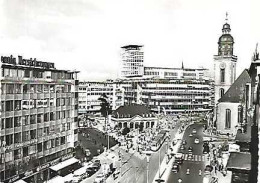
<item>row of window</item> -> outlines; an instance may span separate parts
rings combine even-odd
[[[48,98],[44,99],[39,99],[21,100],[12,100],[2,101],[1,103],[1,107],[2,111],[12,111],[25,110],[37,108],[46,108],[52,106],[57,106],[55,107],[64,106],[70,106],[71,102],[71,98],[56,98],[56,100],[55,100],[52,98],[48,99]]]
[[[13,69],[7,68],[2,68],[2,77],[12,77],[29,78],[38,78],[55,79],[74,79],[73,74],[73,73],[58,72],[50,71],[45,71],[34,69],[17,69],[11,68]]]
[[[37,129],[30,130],[17,133],[4,136],[0,136],[0,145],[1,147],[10,146],[10,145],[25,142],[31,140],[38,139],[36,138],[44,137],[62,132],[63,132],[71,130],[71,124],[69,123],[63,123],[58,126],[52,125],[50,127],[46,127]]]
[[[7,129],[15,127],[26,126],[26,125],[39,123],[52,121],[61,119],[70,118],[70,110],[66,110],[64,111],[59,111],[41,114],[26,115],[22,116],[6,118],[2,118],[0,122],[1,123],[0,128],[0,130],[5,129]]]
[[[2,94],[13,94],[32,93],[70,93],[71,91],[71,85],[61,85],[37,84],[2,84],[1,86],[1,90]]]
[[[4,154],[0,154],[0,163],[8,162],[11,161],[15,160],[20,159],[23,157],[26,157],[32,154],[38,153],[43,151],[63,145],[68,141],[69,141],[69,136],[63,136],[61,137],[49,140],[44,142],[29,146],[24,147],[13,151],[7,152]]]

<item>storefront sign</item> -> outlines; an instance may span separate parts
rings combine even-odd
[[[54,68],[54,63],[46,62],[37,61],[35,57],[33,61],[32,58],[28,59],[23,59],[22,56],[18,56],[18,63],[19,65],[23,65],[35,67],[50,68]]]
[[[51,164],[49,165],[53,166],[59,163],[60,162],[60,158],[55,160],[49,163]]]
[[[64,156],[60,159],[63,161],[67,160],[68,159],[73,157],[73,154],[68,154]]]
[[[25,177],[29,176],[34,173],[33,172],[31,169],[30,171],[26,171],[24,174]]]
[[[22,143],[18,143],[13,146],[16,148],[18,148],[23,146],[23,144]]]
[[[48,62],[37,61],[36,58],[32,59],[33,58],[27,59],[23,59],[22,56],[18,56],[18,64],[16,61],[16,57],[15,59],[12,55],[10,56],[1,56],[1,61],[2,63],[16,65],[16,64],[21,65],[23,65],[33,67],[50,68],[55,68],[54,65],[54,63]]]
[[[10,179],[9,182],[10,183],[15,181],[19,179],[20,177],[21,176],[17,175],[16,176]]]
[[[10,57],[5,56],[1,56],[1,62],[3,63],[12,64],[16,65],[16,58],[13,58],[12,54]]]
[[[44,165],[39,166],[36,170],[37,170],[37,172],[42,170],[43,169],[47,168],[51,165],[49,163]]]

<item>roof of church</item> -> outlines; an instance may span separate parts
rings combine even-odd
[[[150,117],[152,113],[151,111],[147,106],[138,104],[131,104],[129,105],[121,106],[118,108],[113,112],[113,116],[118,117],[133,117],[137,115],[143,116],[147,114],[150,114]]]
[[[241,100],[241,94],[243,94],[243,89],[246,84],[251,82],[250,75],[249,77],[248,71],[246,68],[235,81],[230,87],[227,91],[227,92],[217,101],[222,102],[239,103]]]

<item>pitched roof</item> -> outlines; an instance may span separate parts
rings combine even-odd
[[[232,152],[231,151],[230,156],[227,163],[227,169],[230,170],[239,170],[250,171],[251,169],[251,154],[246,152]]]
[[[243,89],[246,84],[251,82],[250,75],[249,77],[248,71],[246,68],[235,81],[230,87],[227,91],[218,101],[221,102],[240,103],[241,99],[240,97],[243,92],[241,89],[241,86]]]
[[[119,117],[123,116],[124,117],[133,117],[137,115],[143,116],[145,114],[149,114],[151,115],[152,113],[150,109],[147,106],[143,105],[135,104],[132,104],[128,105],[122,106],[118,108],[113,112],[113,116]]]

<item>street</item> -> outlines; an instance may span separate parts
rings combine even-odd
[[[182,165],[181,163],[178,173],[173,173],[172,171],[170,175],[168,178],[167,182],[170,183],[178,183],[178,179],[180,178],[182,179],[182,183],[191,183],[189,182],[196,183],[201,183],[203,180],[203,171],[205,167],[205,161],[207,157],[203,153],[203,135],[202,128],[203,130],[203,125],[199,124],[194,124],[189,127],[186,130],[182,139],[187,141],[187,143],[184,150],[180,150],[178,151],[184,154],[184,160]],[[189,146],[193,148],[192,154],[192,158],[188,158],[188,150]],[[191,137],[188,136],[192,133],[193,128],[195,128],[197,132]],[[199,144],[195,144],[194,142],[195,138],[199,138]],[[188,168],[189,170],[190,168],[190,173],[188,176],[186,173]],[[202,175],[199,175],[199,170],[202,170]]]

